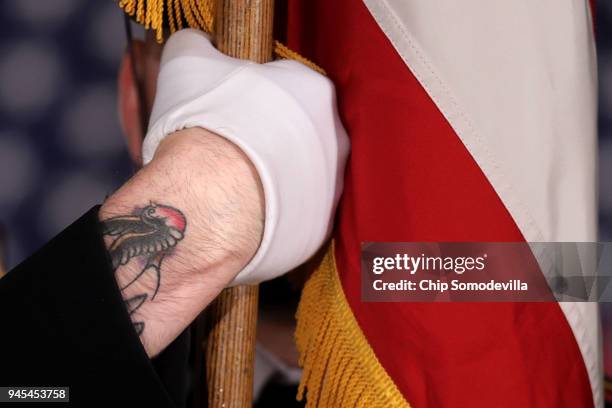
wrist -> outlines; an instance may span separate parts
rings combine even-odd
[[[118,191],[107,199],[101,208],[100,215],[102,219],[134,211],[135,207],[142,207],[152,202],[171,205],[188,215],[189,244],[182,243],[186,255],[197,269],[210,268],[221,263],[239,269],[247,263],[257,250],[262,236],[264,215],[263,194],[257,173],[242,151],[226,139],[200,128],[192,128],[173,133],[161,142],[152,161],[142,169]]]
[[[100,211],[100,219],[109,227],[127,218],[136,226],[129,233],[110,235],[107,227],[105,241],[112,257],[117,258],[115,275],[128,309],[137,329],[144,324],[141,338],[149,354],[154,355],[174,339],[235,276],[249,261],[257,250],[263,229],[263,197],[257,174],[244,154],[230,142],[205,130],[197,128],[184,130],[168,136],[160,145],[153,160],[105,202]],[[150,250],[157,243],[146,238],[155,231],[144,227],[152,222],[158,222],[169,238],[161,241],[164,246]],[[125,263],[121,263],[120,245],[116,241],[118,237],[137,244],[123,256]],[[163,221],[148,220],[143,211],[150,211],[150,216]]]

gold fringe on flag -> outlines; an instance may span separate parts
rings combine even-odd
[[[184,28],[182,23],[186,21],[187,27],[198,29],[210,33],[214,33],[215,0],[118,0],[119,6],[138,23],[143,25],[145,29],[150,29],[156,32],[156,39],[159,43],[163,42],[164,17],[169,20],[167,26],[171,33]],[[324,75],[326,71],[311,61],[290,49],[280,42],[274,40],[274,53],[277,58],[291,59],[299,62]]]
[[[336,268],[333,243],[329,248],[320,265],[307,282],[303,290],[297,313],[296,345],[300,356],[300,364],[304,369],[298,393],[298,400],[302,400],[305,393],[307,408],[350,407],[379,408],[406,408],[410,406],[378,360],[359,326],[345,297]]]

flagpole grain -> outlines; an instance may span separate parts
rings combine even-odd
[[[233,407],[240,408],[252,407],[252,399],[258,295],[258,286],[240,286],[224,290],[208,308],[205,314],[206,329],[203,344],[206,362],[205,383],[207,398],[200,398],[200,404],[207,400],[209,408]],[[262,63],[271,61],[273,53],[273,22],[274,0],[216,0],[216,14],[214,22],[215,44],[219,50],[230,56]]]

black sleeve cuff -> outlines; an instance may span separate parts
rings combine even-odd
[[[99,207],[95,207],[20,265],[0,281],[0,386],[70,386],[70,406],[129,406],[170,407],[172,404],[133,328],[115,279],[99,229],[98,214]]]

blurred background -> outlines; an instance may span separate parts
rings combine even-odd
[[[9,268],[17,264],[111,192],[130,176],[132,169],[120,130],[116,108],[116,73],[126,44],[121,10],[110,0],[83,1],[75,0],[21,0],[3,3],[3,12],[0,16],[0,144],[0,221],[6,236],[6,261]]]
[[[125,45],[122,13],[113,0],[82,1],[76,0],[20,0],[3,3],[3,12],[0,16],[0,149],[0,223],[5,239],[5,258],[8,269],[16,265],[94,205],[99,203],[134,173],[120,131],[116,109],[116,74]],[[599,0],[596,9],[600,88],[600,240],[612,242],[612,3]],[[612,304],[602,304],[606,372],[612,375]]]

